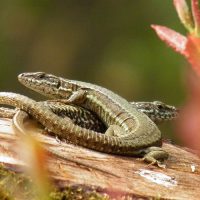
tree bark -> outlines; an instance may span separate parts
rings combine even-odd
[[[67,186],[80,188],[88,190],[92,189],[101,194],[105,194],[111,199],[147,199],[151,198],[164,199],[168,199],[195,200],[200,199],[200,167],[200,161],[199,157],[187,149],[163,142],[163,148],[170,154],[169,158],[166,162],[166,168],[164,169],[149,165],[138,159],[131,157],[111,155],[95,151],[59,141],[53,137],[45,135],[40,136],[40,140],[48,147],[61,153],[75,161],[82,162],[97,169],[92,168],[59,158],[54,155],[48,155],[46,166],[48,166],[48,173],[56,185],[61,189]],[[6,168],[18,172],[23,165],[15,148],[20,138],[15,133],[11,125],[11,120],[5,119],[0,119],[0,163]],[[35,127],[34,132],[36,137],[39,129]]]

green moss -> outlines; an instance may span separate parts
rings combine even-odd
[[[21,200],[30,199],[37,200],[35,199],[41,200],[41,199],[37,197],[36,192],[34,189],[35,188],[31,178],[21,173],[16,173],[7,169],[6,169],[2,166],[0,166],[0,199],[3,200],[16,200],[20,199]],[[103,195],[98,193],[95,189],[86,188],[83,186],[67,186],[67,187],[60,190],[57,188],[49,194],[49,200],[102,200],[107,200],[110,198],[106,195]]]
[[[0,166],[0,199],[4,199],[8,200],[15,199],[19,199],[14,197],[22,196],[20,197],[29,197],[33,196],[33,192],[31,192],[30,187],[32,184],[32,183],[31,179],[26,176],[22,174],[18,174],[12,171],[6,169],[2,166]]]
[[[52,192],[50,195],[51,199],[54,200],[73,200],[109,200],[109,197],[107,195],[103,195],[99,194],[96,190],[92,190],[84,189],[85,188],[78,186],[80,187],[67,187],[63,190],[60,192]]]

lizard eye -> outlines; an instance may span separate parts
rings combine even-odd
[[[41,72],[37,74],[37,77],[41,79],[45,77],[45,73],[43,72]]]
[[[166,106],[165,105],[163,102],[159,101],[154,101],[154,103],[157,107],[158,109],[162,109]]]
[[[61,85],[61,81],[58,80],[56,87],[58,89],[59,89]]]
[[[160,104],[161,105],[156,106],[159,108],[157,109],[163,109],[164,107],[164,106]]]

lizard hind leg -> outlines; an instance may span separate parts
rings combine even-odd
[[[162,163],[162,161],[166,160],[168,158],[169,154],[160,147],[155,147],[151,146],[153,147],[149,147],[145,150],[145,154],[142,160],[146,161],[147,162],[151,165],[157,165],[158,167],[165,168],[165,164]]]

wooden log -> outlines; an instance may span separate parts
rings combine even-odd
[[[99,194],[106,194],[106,198],[113,199],[146,199],[150,198],[155,199],[167,199],[196,200],[200,199],[200,191],[199,187],[200,183],[200,161],[199,157],[187,149],[166,143],[163,144],[163,148],[170,154],[169,158],[166,162],[166,169],[159,168],[155,166],[150,166],[142,161],[132,157],[118,156],[103,153],[61,142],[50,136],[44,135],[39,138],[47,147],[66,155],[72,160],[82,162],[100,169],[100,170],[95,169],[62,159],[52,155],[48,155],[48,168],[49,174],[59,188],[61,189],[67,186],[85,189],[86,190],[94,190]],[[0,162],[5,167],[13,170],[18,171],[23,164],[16,152],[15,147],[19,139],[14,132],[11,125],[11,120],[5,119],[0,119]],[[36,137],[39,130],[37,127],[34,132]]]

